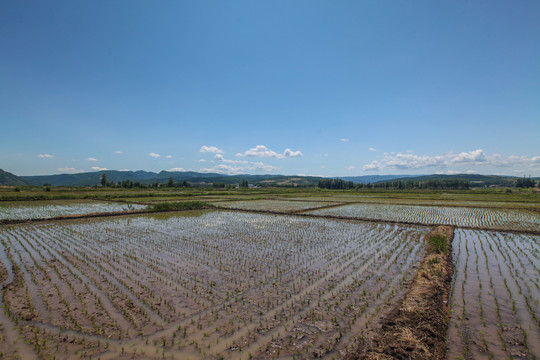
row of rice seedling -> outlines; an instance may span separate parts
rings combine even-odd
[[[334,356],[370,328],[370,324],[380,312],[402,294],[422,251],[420,238],[427,230],[383,224],[355,223],[329,220],[215,211],[192,213],[188,216],[146,216],[100,220],[15,225],[0,227],[0,239],[15,270],[16,280],[4,290],[4,305],[13,320],[22,325],[24,338],[42,358],[50,358],[74,351],[81,357],[115,358],[127,353],[144,358],[178,356],[185,358],[238,358],[309,355],[314,356]]]
[[[451,300],[452,312],[449,329],[448,358],[516,358],[534,359],[540,357],[540,265],[539,258],[540,246],[540,237],[529,235],[467,230],[457,230],[453,244],[456,257],[456,271],[452,288]]]
[[[519,231],[536,230],[540,229],[540,214],[532,211],[521,210],[455,207],[422,206],[375,204],[352,204],[342,206],[310,211],[309,214],[325,216],[334,216],[392,221],[424,224],[431,225],[437,224],[452,225],[463,227],[473,227],[490,229],[513,230]]]
[[[409,197],[387,197],[368,195],[356,196],[331,194],[327,196],[298,197],[288,198],[288,200],[326,202],[352,203],[373,204],[383,204],[425,206],[437,206],[460,207],[494,208],[519,209],[540,209],[540,204],[537,202],[509,201],[489,201],[467,200],[460,200],[456,198],[442,199],[436,199],[422,198],[411,194]]]
[[[48,201],[50,202],[24,203],[19,202],[15,203],[0,203],[0,220],[22,220],[50,218],[69,215],[77,215],[93,213],[120,212],[122,211],[146,209],[146,205],[104,202],[83,202],[61,201]]]
[[[283,212],[290,212],[311,209],[340,204],[336,202],[324,202],[289,200],[252,200],[250,201],[244,201],[222,202],[216,203],[217,206],[228,208],[246,210],[268,211]]]

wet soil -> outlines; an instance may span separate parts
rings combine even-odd
[[[267,358],[268,354],[298,358],[300,353],[327,358],[340,356],[353,339],[352,333],[366,332],[375,318],[399,298],[411,276],[422,252],[420,238],[426,231],[422,229],[385,225],[273,216],[250,215],[227,212],[208,212],[198,217],[131,217],[94,221],[68,221],[4,226],[0,228],[1,252],[14,266],[14,280],[5,291],[5,309],[16,325],[12,334],[26,342],[34,357],[63,359],[86,358],[116,359],[123,356],[144,359],[154,358],[217,359],[221,357],[232,359]],[[22,347],[3,340],[0,350],[23,352]]]
[[[456,268],[451,297],[452,315],[450,319],[448,338],[448,358],[460,357],[465,359],[488,358],[507,358],[534,359],[540,357],[540,308],[537,303],[540,296],[538,257],[538,237],[523,235],[506,234],[490,232],[463,230],[459,229],[454,240]]]
[[[356,350],[348,354],[345,358],[350,360],[355,359],[427,359],[444,359],[446,351],[446,343],[445,338],[449,315],[448,303],[450,286],[453,271],[452,254],[450,250],[446,253],[426,254],[421,266],[418,270],[407,294],[400,305],[388,314],[381,327],[380,333],[373,338],[361,341]],[[438,234],[443,234],[448,240],[449,247],[453,238],[453,227],[438,227],[428,234],[426,238]]]
[[[115,217],[118,213],[62,217],[62,222],[10,225],[0,228],[0,238],[11,250],[0,249],[14,264],[14,280],[5,291],[5,305],[15,325],[7,332],[0,328],[0,351],[8,358],[25,347],[10,345],[14,334],[32,346],[34,357],[118,359],[125,356],[133,359],[168,358],[199,359],[338,358],[395,358],[438,359],[445,354],[444,331],[448,323],[448,291],[452,270],[452,258],[429,255],[424,257],[418,270],[425,248],[419,240],[428,230],[425,226],[410,226],[379,220],[362,223],[350,218],[334,221],[311,215],[263,216],[247,212],[220,211],[211,213],[219,220],[209,222],[198,218],[160,217]],[[512,243],[513,234],[505,231],[485,244],[502,250],[482,260],[481,256],[464,289],[465,298],[479,297],[472,289],[484,284],[480,297],[490,301],[467,308],[468,316],[478,318],[483,312],[486,323],[496,322],[495,314],[485,311],[496,304],[494,298],[489,298],[485,281],[489,266],[499,262],[503,268],[491,268],[491,277],[496,279],[495,269],[508,284],[496,280],[491,292],[504,295],[510,291],[523,297],[501,301],[498,305],[502,317],[512,314],[513,321],[498,332],[485,328],[485,338],[494,356],[499,343],[504,343],[514,357],[531,357],[524,344],[523,330],[515,324],[536,315],[534,299],[538,299],[538,269],[533,266],[539,259],[533,243]],[[480,243],[462,250],[471,252],[471,258],[457,263],[462,266],[482,251]],[[528,328],[530,348],[536,351],[538,330]],[[480,355],[484,344],[473,338],[468,346],[477,348]],[[432,234],[443,231],[450,239],[454,229],[440,226]],[[74,218],[110,217],[99,221],[69,221]],[[0,280],[12,276],[0,265]],[[467,337],[475,327],[458,328]],[[127,215],[142,214],[137,210]]]
[[[401,221],[385,219],[380,219],[365,217],[357,217],[323,214],[325,215],[306,213],[305,210],[292,214],[288,212],[265,210],[247,210],[239,208],[219,208],[225,210],[252,213],[296,216],[312,218],[322,218],[338,220],[343,220],[358,221],[380,223],[388,223],[407,226],[421,226],[430,228],[444,226],[457,227],[457,226],[444,223],[431,223],[423,222]],[[523,234],[540,235],[540,230],[532,229],[521,229],[517,230],[501,227],[492,226],[488,227],[478,226],[461,226],[460,224],[459,229],[480,230],[486,230],[507,233]],[[333,205],[316,209],[312,209],[309,211],[322,209],[338,207],[342,205]]]

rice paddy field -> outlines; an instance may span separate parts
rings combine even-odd
[[[540,236],[472,230],[457,230],[453,244],[456,267],[451,298],[452,308],[448,339],[448,359],[468,358],[479,359],[485,358],[496,359],[532,359],[540,357]]]
[[[533,202],[515,201],[509,199],[509,201],[489,201],[465,199],[424,199],[421,197],[399,198],[389,197],[385,198],[380,196],[370,196],[366,195],[360,196],[342,195],[344,196],[331,196],[293,197],[287,198],[287,200],[304,201],[331,202],[337,202],[345,204],[353,204],[357,203],[368,204],[410,205],[421,206],[419,205],[430,206],[467,207],[484,208],[526,209],[540,209],[540,203]]]
[[[53,200],[50,201],[14,202],[15,201],[0,202],[0,220],[21,220],[51,218],[61,216],[86,214],[95,213],[118,212],[132,210],[137,210],[146,209],[145,205],[96,201],[91,201]]]
[[[512,209],[503,209],[460,207],[421,206],[378,204],[353,204],[342,206],[310,211],[309,214],[327,216],[335,216],[342,217],[392,221],[410,223],[418,223],[430,225],[442,224],[463,227],[525,231],[531,230],[536,231],[540,228],[540,214],[536,211]]]
[[[212,211],[174,216],[144,216],[99,220],[7,226],[0,232],[5,264],[12,264],[12,282],[3,292],[4,308],[13,321],[20,324],[25,339],[41,358],[80,356],[85,357],[115,358],[126,352],[138,358],[178,356],[182,358],[244,358],[336,356],[377,317],[381,309],[399,298],[403,293],[422,252],[421,238],[427,229],[403,227],[390,224],[353,223],[322,219],[309,219],[281,216]]]
[[[252,200],[249,201],[219,202],[215,204],[221,207],[236,209],[248,210],[286,212],[305,211],[309,209],[313,209],[330,206],[339,205],[339,203],[333,202],[318,202],[310,201],[288,200]]]
[[[540,359],[540,214],[534,201],[519,201],[524,207],[493,205],[506,202],[494,199],[489,206],[476,207],[456,205],[446,206],[393,204],[379,197],[380,203],[358,203],[358,198],[351,195],[300,196],[288,191],[283,194],[228,193],[222,197],[215,194],[161,196],[164,202],[184,199],[209,201],[220,208],[122,216],[121,211],[147,208],[139,203],[147,197],[130,196],[132,203],[68,200],[0,202],[0,219],[25,219],[25,224],[0,224],[0,359],[114,359],[345,359],[351,350],[379,334],[382,323],[402,301],[427,250],[423,239],[437,223],[455,226],[452,248],[455,270],[448,299],[450,312],[447,340],[447,359]],[[64,215],[106,212],[119,211],[118,217],[32,221]],[[343,199],[356,198],[353,204]]]

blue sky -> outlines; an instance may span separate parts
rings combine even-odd
[[[230,173],[342,176],[384,174],[473,173],[540,176],[540,1],[304,1],[5,1],[0,4],[0,168],[21,175],[69,173],[102,169],[159,171],[171,169]]]

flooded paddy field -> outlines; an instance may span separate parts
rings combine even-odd
[[[289,198],[289,200],[331,202],[369,204],[382,204],[405,205],[443,206],[452,207],[466,207],[489,208],[522,209],[540,209],[540,203],[536,202],[510,201],[487,201],[477,200],[435,199],[409,198],[387,198],[372,196],[352,196],[348,195],[338,196],[325,196],[299,197]]]
[[[419,223],[429,225],[439,224],[488,229],[497,229],[521,231],[538,231],[540,227],[540,213],[534,211],[511,209],[496,209],[461,207],[417,206],[403,205],[374,204],[353,204],[311,211],[307,214],[327,216],[326,215],[344,217],[371,219],[385,221],[390,221],[414,223]]]
[[[118,212],[132,210],[138,210],[145,209],[146,205],[120,203],[100,201],[61,200],[50,200],[46,201],[28,201],[22,202],[8,201],[0,202],[0,220],[19,220],[38,219],[51,218],[61,216],[86,214],[95,213]]]
[[[146,205],[150,207],[156,204],[163,203],[189,202],[192,201],[201,201],[211,203],[225,201],[224,199],[217,197],[210,197],[198,196],[196,197],[156,197],[140,198],[120,199],[122,198],[114,199],[109,200],[111,201],[121,203],[129,203],[141,205]]]
[[[115,359],[122,356],[139,359],[157,358],[198,359],[336,358],[341,356],[349,345],[371,331],[378,318],[403,295],[423,253],[422,237],[429,229],[388,224],[217,211],[197,211],[180,214],[166,214],[0,226],[2,298],[6,322],[0,331],[0,352],[15,357],[29,353],[25,358],[90,358]]]
[[[540,236],[483,231],[458,229],[455,233],[453,244],[456,270],[451,292],[451,316],[448,335],[448,359],[540,359]]]
[[[229,208],[247,210],[266,211],[287,212],[291,212],[314,209],[341,204],[337,202],[317,202],[311,201],[289,200],[252,200],[250,201],[242,201],[224,202],[214,203],[219,206]]]

